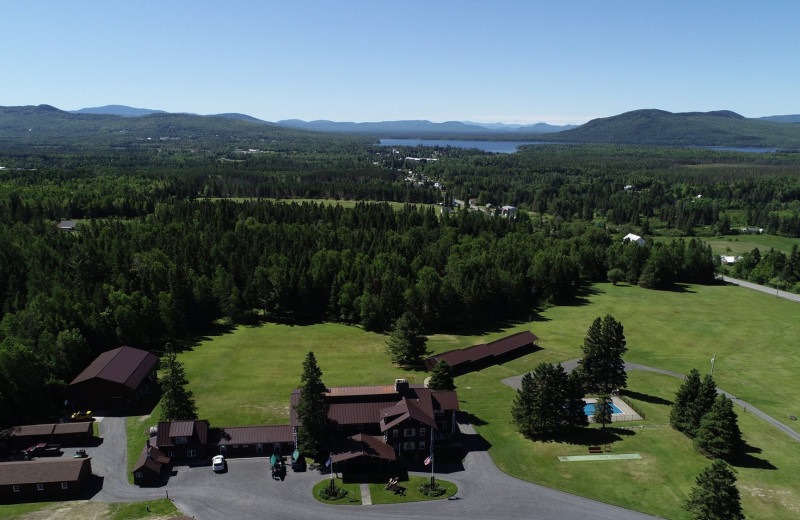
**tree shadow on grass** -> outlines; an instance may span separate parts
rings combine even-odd
[[[659,397],[634,391],[626,390],[624,391],[624,395],[634,400],[645,402],[652,404],[661,405],[673,405],[673,402]]]
[[[489,423],[470,413],[462,410],[457,412],[457,422],[461,424],[469,424],[473,425],[482,426],[486,425]],[[467,401],[461,401],[463,403]]]
[[[777,470],[778,468],[769,461],[754,456],[753,454],[759,454],[763,451],[761,448],[745,443],[740,453],[729,461],[735,467],[759,469],[772,470]]]
[[[633,430],[611,427],[606,428],[583,428],[559,435],[546,438],[542,438],[536,439],[545,442],[558,442],[581,446],[591,446],[612,444],[615,442],[623,440],[624,437],[629,437],[636,434]]]

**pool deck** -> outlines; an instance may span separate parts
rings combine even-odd
[[[611,396],[611,399],[614,405],[622,411],[622,414],[618,413],[612,414],[611,422],[624,422],[642,420],[642,417],[638,414],[629,406],[617,396]],[[597,399],[595,398],[587,397],[582,400],[588,404],[596,403]],[[592,422],[592,418],[590,416],[588,421]]]

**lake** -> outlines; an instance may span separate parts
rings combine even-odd
[[[412,147],[416,146],[443,147],[452,147],[466,149],[479,149],[487,152],[498,153],[513,153],[517,151],[517,147],[522,145],[539,144],[544,144],[546,143],[528,141],[524,142],[516,141],[477,141],[455,140],[419,139],[380,139],[380,144],[384,146],[408,146]]]

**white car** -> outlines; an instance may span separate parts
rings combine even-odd
[[[212,468],[214,472],[223,472],[225,469],[225,459],[223,455],[218,455],[213,457],[212,462]]]

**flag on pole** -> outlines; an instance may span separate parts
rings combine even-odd
[[[432,454],[424,460],[424,464],[425,466],[430,465],[433,461],[433,454]]]
[[[332,461],[332,456],[329,456],[329,457],[325,463],[326,468],[327,467],[331,467]]]

